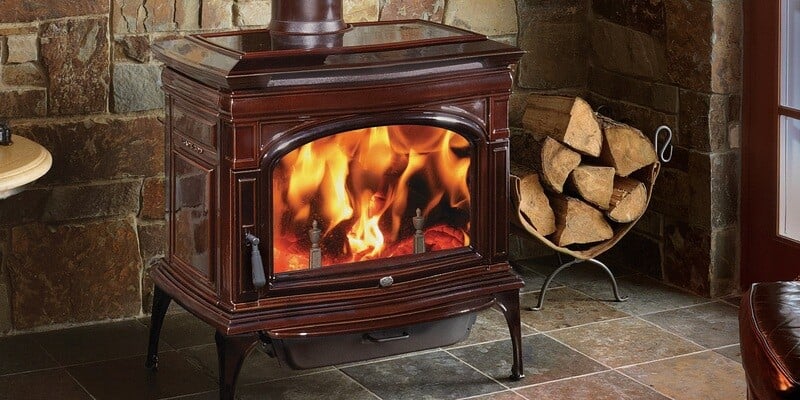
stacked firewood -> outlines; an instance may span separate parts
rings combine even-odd
[[[512,135],[512,175],[517,215],[511,220],[553,248],[580,258],[592,258],[609,248],[620,239],[645,212],[658,171],[659,165],[652,143],[637,129],[602,116],[594,112],[589,104],[581,98],[556,96],[531,95],[528,100],[523,123],[526,130]]]

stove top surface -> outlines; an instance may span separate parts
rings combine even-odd
[[[340,33],[324,35],[296,35],[274,34],[268,29],[193,35],[193,37],[212,45],[223,51],[233,52],[245,58],[281,57],[303,53],[319,53],[334,54],[376,51],[384,51],[387,47],[396,49],[418,47],[449,43],[458,43],[485,40],[485,36],[449,26],[418,20],[408,21],[366,23],[350,25],[348,29]]]

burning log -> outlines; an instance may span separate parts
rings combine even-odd
[[[547,96],[534,94],[528,97],[527,107],[523,119],[523,126],[537,135],[547,135],[581,153],[595,157],[601,155],[602,137],[601,128],[590,105],[584,100],[578,97]]]
[[[424,230],[425,246],[428,251],[434,251],[462,247],[467,245],[466,238],[464,232],[458,229],[443,224],[431,227]],[[415,237],[411,236],[400,240],[387,248],[384,252],[384,257],[391,257],[405,255],[414,254]]]
[[[511,133],[512,174],[519,176],[512,181],[512,196],[517,214],[513,222],[553,249],[581,259],[594,258],[612,246],[626,234],[646,210],[660,166],[651,142],[636,128],[602,117],[597,117],[582,99],[555,96],[531,95],[528,101],[524,124],[530,130]],[[590,147],[585,143],[600,143],[602,147]]]

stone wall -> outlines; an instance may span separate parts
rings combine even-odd
[[[633,232],[615,249],[615,253],[650,275],[704,295],[719,296],[736,291],[738,284],[738,246],[739,141],[740,131],[742,5],[739,1],[677,0],[592,0],[589,23],[591,48],[588,78],[589,97],[595,106],[606,105],[612,116],[640,128],[651,138],[659,125],[668,125],[675,131],[673,160],[663,165],[649,211]]]
[[[559,1],[517,0],[519,23],[518,46],[526,51],[517,68],[516,86],[512,97],[511,124],[520,127],[524,108],[525,98],[531,93],[544,93],[585,96],[587,92],[588,68],[588,57],[590,49],[588,23],[589,0],[565,0]]]
[[[141,315],[149,309],[152,284],[147,277],[147,269],[164,251],[163,97],[159,87],[160,65],[151,57],[150,46],[155,41],[195,32],[261,27],[270,22],[270,0],[117,0],[29,1],[0,0],[0,119],[8,119],[15,134],[28,137],[44,145],[53,154],[53,169],[29,190],[0,202],[0,334]],[[423,18],[474,30],[507,42],[517,42],[517,10],[514,0],[344,0],[347,22]]]

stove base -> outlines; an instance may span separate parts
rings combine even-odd
[[[226,335],[217,330],[215,337],[218,355],[220,400],[234,400],[236,381],[244,361],[256,344],[263,342],[271,344],[281,364],[294,369],[310,368],[376,358],[454,344],[466,338],[475,318],[476,309],[468,313],[445,319],[407,326],[384,329],[354,334],[318,336],[309,338],[273,339],[268,332],[261,331],[234,335]],[[502,311],[508,324],[512,342],[513,360],[511,379],[518,380],[524,377],[522,359],[519,292],[515,289],[494,294],[492,301],[485,303],[485,308],[493,305]],[[145,367],[156,371],[158,365],[158,347],[161,328],[172,297],[155,285],[148,354]],[[354,348],[357,356],[349,355]],[[331,353],[330,349],[337,350]]]

